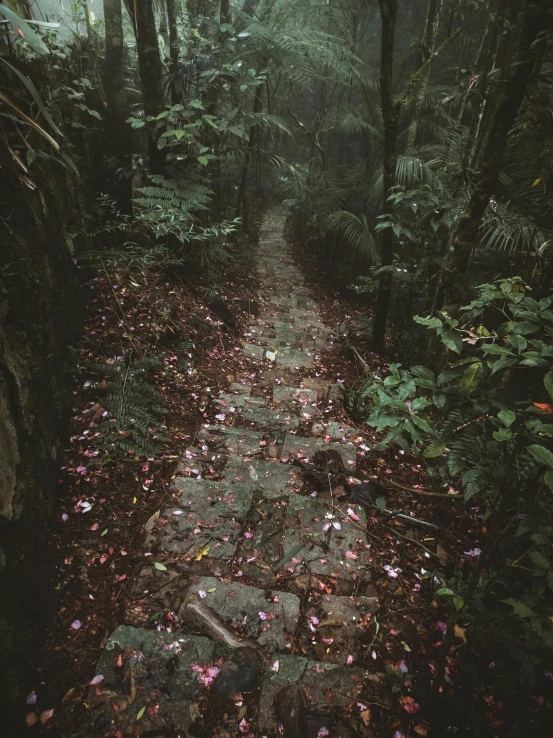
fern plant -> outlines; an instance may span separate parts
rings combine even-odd
[[[167,411],[163,404],[163,396],[153,385],[153,373],[163,365],[158,358],[143,358],[132,361],[121,359],[106,362],[95,367],[96,373],[103,377],[106,383],[106,393],[101,402],[104,411],[98,425],[98,438],[105,449],[111,454],[117,451],[130,452],[136,456],[155,456],[159,450],[159,443],[171,440],[165,434],[165,428],[160,421]]]

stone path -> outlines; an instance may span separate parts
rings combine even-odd
[[[267,736],[303,737],[371,735],[358,704],[370,702],[371,686],[379,676],[357,667],[361,653],[371,642],[370,620],[379,603],[370,581],[371,553],[365,536],[365,513],[357,505],[341,504],[329,493],[306,491],[296,459],[308,459],[320,449],[335,449],[353,473],[357,450],[348,440],[351,430],[334,423],[322,426],[321,407],[339,400],[334,388],[320,378],[319,361],[330,335],[283,237],[284,215],[276,211],[265,219],[258,255],[261,312],[249,329],[243,347],[243,375],[215,400],[214,414],[220,424],[201,427],[196,444],[185,452],[172,485],[170,502],[147,527],[148,564],[141,571],[125,621],[109,638],[96,670],[104,681],[90,689],[89,702],[94,735]],[[211,629],[189,618],[191,601],[220,616]],[[217,628],[235,637],[230,648]],[[318,432],[339,441],[327,444]]]

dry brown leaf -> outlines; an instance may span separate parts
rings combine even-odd
[[[152,532],[158,519],[160,515],[160,510],[156,512],[149,518],[144,527],[144,532],[148,533]]]
[[[428,730],[422,725],[418,725],[414,727],[414,729],[416,733],[424,738],[428,735]]]
[[[437,547],[436,554],[439,560],[443,565],[447,564],[449,560],[449,556],[447,552],[440,542],[439,544],[438,542]]]
[[[467,642],[465,632],[463,628],[456,624],[454,627],[454,632],[455,636],[459,638],[466,644]]]
[[[363,722],[367,727],[370,725],[371,715],[370,709],[365,709],[367,710],[363,710],[360,714],[360,716]]]

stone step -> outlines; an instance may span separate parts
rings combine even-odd
[[[301,459],[306,460],[311,459],[317,451],[328,450],[334,450],[338,452],[343,460],[346,470],[354,471],[356,463],[356,447],[349,443],[345,444],[329,443],[316,438],[306,438],[289,434],[286,437],[283,446],[281,456],[284,458]]]

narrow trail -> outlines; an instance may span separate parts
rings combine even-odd
[[[338,423],[321,426],[318,416],[329,401],[340,402],[336,388],[317,376],[321,352],[326,348],[330,334],[282,235],[285,215],[275,210],[265,217],[258,252],[260,311],[242,348],[244,371],[216,401],[218,425],[201,426],[195,446],[187,449],[171,486],[172,499],[147,526],[147,561],[134,586],[133,600],[122,625],[108,638],[95,673],[104,678],[91,689],[88,700],[94,735],[234,736],[239,735],[305,737],[371,735],[363,720],[363,703],[370,702],[371,686],[380,677],[356,666],[371,616],[379,607],[375,589],[370,583],[370,561],[363,508],[334,500],[331,493],[300,493],[304,478],[294,459],[310,459],[317,451],[330,449],[339,453],[347,469],[355,470],[356,450]],[[161,610],[165,612],[165,630],[154,630],[150,623]],[[323,430],[337,441],[329,444],[316,435]],[[190,468],[201,469],[201,479],[190,477]],[[221,618],[206,626],[211,610]],[[263,384],[256,381],[262,367]]]

